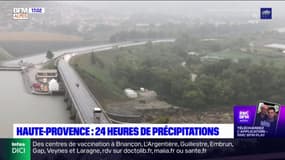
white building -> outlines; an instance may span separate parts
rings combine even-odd
[[[193,56],[199,56],[200,54],[196,52],[191,51],[187,53],[188,55]]]
[[[132,98],[137,98],[138,96],[137,92],[134,90],[128,88],[124,90],[125,93],[127,97]]]
[[[207,56],[209,55],[201,57],[200,58],[201,62],[216,62],[224,59],[224,58],[217,56]]]

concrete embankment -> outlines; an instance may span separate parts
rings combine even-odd
[[[33,89],[32,91],[32,83],[28,74],[29,74],[28,71],[29,73],[29,68],[24,68],[26,69],[23,69],[21,73],[22,75],[23,82],[26,90],[28,93],[32,93]]]

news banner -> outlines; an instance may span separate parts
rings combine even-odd
[[[271,143],[275,141],[282,141],[285,136],[285,106],[265,102],[261,102],[256,106],[234,106],[233,110],[234,114],[234,124],[14,124],[13,129],[13,139],[1,139],[0,144],[0,155],[6,155],[0,158],[7,160],[14,159],[69,159],[67,160],[83,159],[163,159],[167,157],[171,159],[180,159],[187,158],[196,159],[219,156],[233,155],[245,152],[241,146],[245,145],[257,153],[262,145],[268,146],[268,143],[262,143],[268,139]],[[270,113],[270,109],[274,110],[274,116],[275,122],[266,120],[260,118],[264,109]],[[270,118],[269,113],[267,118]],[[273,147],[267,149],[274,149]]]
[[[97,138],[156,138],[198,138],[205,137],[210,138],[214,137],[217,138],[221,137],[226,138],[233,138],[226,135],[230,135],[233,133],[228,133],[231,129],[231,125],[200,124],[187,125],[181,124],[169,124],[165,125],[149,124],[122,124],[118,125],[114,124],[87,124],[89,125],[84,124],[52,125],[47,124],[47,125],[40,124],[36,125],[22,124],[15,124],[14,129],[14,137],[20,138],[23,137],[30,136],[33,138]],[[220,134],[220,129],[224,134],[225,135]]]

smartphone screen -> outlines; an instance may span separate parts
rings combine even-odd
[[[255,119],[255,126],[262,126],[266,132],[267,135],[274,135],[276,131],[277,121],[278,123],[280,104],[272,102],[264,101],[260,101],[258,105],[257,112]]]

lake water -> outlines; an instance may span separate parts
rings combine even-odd
[[[16,123],[73,123],[69,118],[69,111],[67,110],[62,96],[41,96],[29,94],[26,90],[23,82],[22,77],[20,72],[10,72],[0,71],[0,76],[1,80],[0,87],[0,109],[1,107],[0,116],[0,125],[1,127],[0,138],[12,137],[13,130],[13,124]]]

